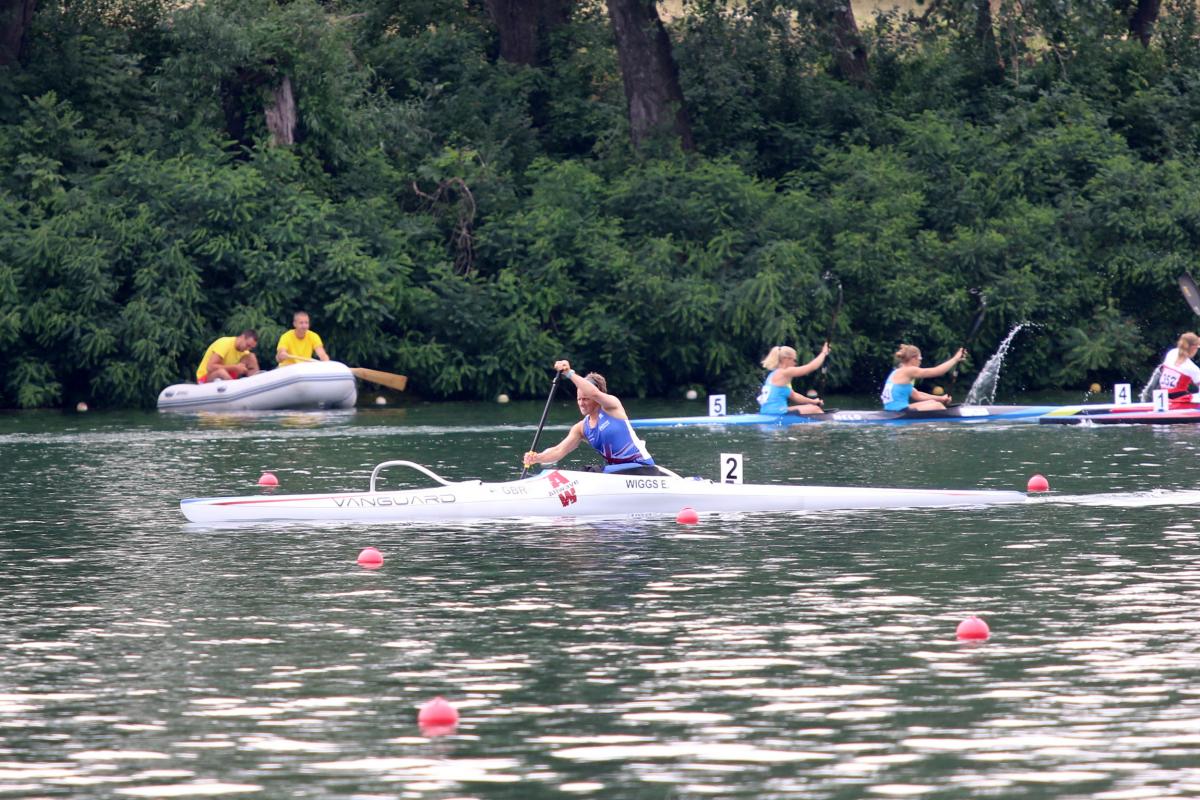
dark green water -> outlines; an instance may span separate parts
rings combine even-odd
[[[177,507],[180,497],[255,493],[259,472],[273,469],[287,492],[360,490],[375,463],[400,457],[422,462],[449,478],[511,479],[541,411],[540,404],[429,406],[329,415],[285,414],[216,418],[117,413],[0,415],[0,797],[545,798],[1180,798],[1200,794],[1200,685],[1197,680],[1200,580],[1197,526],[1200,430],[1189,426],[1076,428],[1029,425],[871,427],[797,426],[786,430],[648,431],[651,453],[681,473],[716,476],[718,452],[744,453],[747,481],[1021,489],[1032,472],[1046,473],[1055,491],[1047,502],[990,509],[719,517],[686,527],[672,521],[516,522],[439,525],[266,525],[211,531],[187,526]],[[416,726],[417,707],[439,693],[458,707],[462,722],[450,736],[426,738]],[[987,619],[993,635],[985,644],[956,642],[955,625],[972,612]],[[354,559],[369,544],[385,553],[383,569],[365,571]],[[552,414],[551,444],[575,417],[565,402]],[[638,416],[702,411],[636,403]]]

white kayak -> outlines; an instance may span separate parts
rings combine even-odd
[[[159,411],[241,411],[252,410],[353,408],[357,399],[355,376],[345,364],[333,361],[326,362],[317,361],[309,363],[301,363],[266,371],[242,379],[201,384],[175,384],[161,391],[157,401]]]
[[[265,521],[415,521],[521,517],[634,516],[674,515],[687,506],[699,513],[790,512],[862,509],[973,506],[1024,503],[1024,493],[999,490],[962,490],[732,484],[675,475],[646,477],[552,469],[521,480],[495,483],[445,480],[421,465],[408,461],[388,461],[374,467],[367,492],[347,493],[198,498],[181,500],[181,511],[191,522],[222,523]],[[438,484],[424,489],[376,491],[376,480],[382,468],[402,465],[422,472]]]

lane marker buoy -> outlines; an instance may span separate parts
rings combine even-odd
[[[956,635],[958,639],[969,640],[985,640],[989,638],[990,632],[988,625],[985,621],[976,616],[972,615],[965,619],[957,625]]]
[[[280,485],[276,476],[268,471],[262,473],[258,481],[258,486],[270,486],[272,487]]]
[[[417,721],[422,733],[428,736],[437,736],[452,733],[459,720],[459,715],[456,709],[441,696],[437,696],[423,705],[419,711]]]
[[[361,566],[368,568],[379,568],[383,563],[383,557],[381,552],[377,549],[373,547],[367,547],[362,550],[358,556],[357,561]]]
[[[678,512],[676,521],[681,524],[695,524],[699,522],[698,514],[692,507],[684,507]]]
[[[1027,492],[1045,492],[1049,490],[1048,480],[1042,474],[1036,474],[1031,476],[1027,484]]]

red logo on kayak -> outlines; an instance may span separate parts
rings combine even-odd
[[[556,470],[552,472],[547,476],[552,489],[559,487],[565,487],[556,493],[563,507],[577,502],[577,494],[574,486],[571,481]]]

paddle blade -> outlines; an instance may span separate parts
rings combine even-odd
[[[1185,299],[1195,314],[1200,315],[1200,291],[1190,275],[1185,274],[1180,276],[1177,280]]]
[[[351,371],[357,378],[400,391],[405,391],[407,383],[407,376],[371,369],[359,367],[352,367]]]

